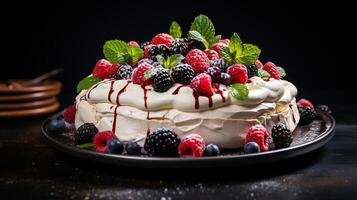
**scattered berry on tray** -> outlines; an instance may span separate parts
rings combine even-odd
[[[191,80],[194,78],[195,74],[191,66],[187,64],[177,64],[173,69],[171,75],[173,79],[176,83],[186,84],[190,84]]]
[[[318,109],[321,111],[326,112],[330,114],[332,113],[332,112],[328,106],[326,105],[318,105],[317,108]]]
[[[185,58],[185,63],[189,64],[193,69],[196,73],[203,72],[205,72],[208,68],[210,65],[210,61],[207,56],[204,52],[198,49],[194,49],[190,51],[189,52]]]
[[[71,105],[67,107],[63,114],[64,118],[65,121],[69,123],[74,123],[75,121],[75,119],[76,109],[74,105]]]
[[[296,103],[299,105],[303,107],[307,107],[313,109],[315,109],[314,105],[309,101],[306,99],[303,98],[301,99]]]
[[[125,145],[125,149],[128,155],[140,155],[142,147],[141,149],[141,147],[138,143],[130,141],[131,142],[129,142]]]
[[[107,145],[108,141],[115,139],[115,135],[110,131],[102,131],[104,132],[99,132],[96,134],[95,135],[93,139],[93,146],[95,150],[95,151],[103,153],[107,153],[108,151]]]
[[[114,78],[117,80],[130,80],[132,76],[133,69],[131,65],[125,64],[121,65],[120,65],[117,70],[115,74],[114,73]]]
[[[112,139],[108,141],[107,142],[107,149],[109,153],[118,154],[122,154],[122,153],[124,149],[124,147],[122,143],[117,139]]]
[[[267,131],[263,125],[257,124],[258,125],[251,126],[249,129],[245,139],[245,143],[254,142],[255,142],[259,145],[261,153],[262,152],[268,151],[269,147],[269,136]]]
[[[75,131],[74,136],[75,142],[78,144],[91,143],[93,140],[93,138],[98,131],[98,130],[94,124],[92,123],[84,123]]]
[[[278,122],[278,123],[274,125],[271,131],[272,133],[272,138],[276,149],[286,148],[290,146],[293,140],[292,132],[286,127],[286,125],[280,122]]]
[[[258,144],[255,142],[249,142],[244,145],[244,149],[243,150],[245,154],[258,153],[260,152],[260,148]]]
[[[318,116],[315,110],[308,107],[306,107],[298,106],[299,113],[300,115],[300,119],[299,124],[302,125],[308,124],[312,122],[314,120],[318,118]]]
[[[58,134],[60,134],[64,132],[66,128],[65,121],[62,119],[53,119],[55,120],[50,120],[47,125],[46,128],[49,133]]]
[[[104,59],[102,59],[98,61],[95,66],[92,73],[93,75],[94,76],[101,79],[105,79],[110,78],[116,73],[117,69],[117,65],[114,65],[112,64],[108,61]]]
[[[214,144],[208,144],[205,149],[204,154],[204,156],[216,156],[220,155],[220,150],[218,146]]]
[[[190,134],[182,139],[180,144],[178,148],[178,152],[181,157],[202,157],[205,149],[205,143],[203,139],[200,135],[196,134]]]
[[[147,151],[150,155],[159,156],[176,156],[177,154],[177,148],[180,143],[180,139],[178,136],[172,129],[163,127],[155,130],[153,133],[146,137],[145,143],[144,146],[144,150]]]

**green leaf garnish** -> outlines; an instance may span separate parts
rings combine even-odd
[[[205,44],[202,40],[198,40],[204,43],[206,47],[207,48],[212,45],[218,42],[219,39],[220,38],[215,36],[215,30],[214,26],[212,22],[207,16],[203,15],[200,15],[196,17],[191,25],[190,30],[191,31],[197,31],[203,38],[206,42]],[[190,31],[189,34],[189,38],[197,40],[196,38],[192,37],[191,36]]]
[[[88,76],[90,77],[87,77],[80,81],[77,86],[77,93],[85,89],[87,89],[91,87],[97,83],[101,81],[102,80],[98,78],[93,76]]]
[[[169,30],[169,34],[174,38],[181,38],[182,34],[182,31],[180,25],[175,21],[173,21],[171,25]]]
[[[189,31],[188,37],[191,39],[199,41],[203,43],[206,49],[207,48],[209,47],[209,44],[207,40],[197,31],[193,30],[194,31]]]
[[[281,80],[282,79],[286,76],[286,72],[285,72],[284,68],[283,68],[279,66],[276,67],[278,72],[279,72],[280,76]]]
[[[153,69],[150,69],[144,72],[143,81],[144,79],[144,81],[149,79],[155,76],[156,72],[156,68],[151,68]]]
[[[180,54],[173,54],[175,55],[168,56],[166,60],[163,56],[160,55],[156,56],[157,59],[160,65],[166,69],[170,70],[169,71],[183,60],[185,57]]]
[[[261,78],[266,78],[270,77],[270,74],[266,71],[260,68],[259,70],[258,68],[258,76]]]
[[[120,40],[110,40],[105,43],[103,47],[103,52],[106,59],[113,64],[130,64],[137,61],[143,56],[144,52],[141,48],[137,47],[132,47],[128,45],[124,42]]]
[[[249,91],[249,90],[246,85],[242,84],[232,84],[228,86],[229,94],[235,98],[239,100],[243,100],[241,101],[248,99]]]
[[[88,150],[93,149],[93,144],[91,143],[87,143],[83,144],[77,145],[78,148],[85,149],[90,149]]]
[[[230,54],[230,52],[229,47],[222,47],[221,50],[221,54],[223,59],[227,64],[231,65],[233,62],[233,60]]]

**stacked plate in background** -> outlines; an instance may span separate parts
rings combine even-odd
[[[40,85],[28,86],[23,86],[26,82],[26,80],[12,80],[6,83],[0,82],[0,118],[26,117],[43,115],[49,113],[56,111],[60,105],[57,99],[57,95],[60,93],[62,85],[59,81],[53,80],[47,80],[43,81]]]

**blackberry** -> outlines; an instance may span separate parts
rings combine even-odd
[[[204,44],[201,42],[196,40],[190,39],[188,39],[188,43],[187,41],[189,48],[189,50],[193,49],[197,49],[204,50],[206,49]]]
[[[221,75],[221,71],[219,67],[209,67],[206,72],[207,74],[211,76],[212,80],[214,83],[218,83],[220,81]]]
[[[168,128],[162,127],[163,128],[159,128],[152,133],[151,135],[147,136],[146,140],[145,141],[144,148],[150,155],[161,156],[177,156],[177,149],[180,143],[180,139],[178,135],[173,132],[173,130]]]
[[[184,56],[187,54],[190,49],[189,48],[188,40],[185,38],[181,39],[172,41],[171,45],[169,49],[170,50],[170,54],[182,54]]]
[[[114,75],[114,77],[116,80],[120,80],[122,79],[127,80],[131,79],[132,75],[133,69],[130,65],[126,64],[122,64],[124,65],[119,66],[117,71]]]
[[[286,125],[278,121],[278,123],[274,125],[271,132],[272,132],[272,138],[276,149],[286,148],[290,146],[293,140],[292,132],[285,126]]]
[[[231,83],[231,76],[229,74],[225,73],[221,73],[220,78],[220,83],[224,84],[225,85],[230,85]]]
[[[326,112],[330,114],[332,113],[332,112],[327,105],[318,105],[317,108],[318,109],[324,112]]]
[[[195,75],[194,71],[190,65],[186,64],[180,64],[176,66],[173,69],[171,74],[173,79],[176,83],[186,84],[190,84],[191,80],[193,79]]]
[[[164,92],[171,88],[174,83],[173,82],[167,70],[161,67],[158,67],[156,71],[152,85],[154,90],[154,91],[159,92]]]
[[[258,69],[257,65],[253,64],[251,65],[246,65],[247,70],[248,74],[248,78],[250,78],[254,76],[258,76]]]
[[[211,61],[210,66],[213,67],[219,67],[221,70],[221,72],[226,72],[229,66],[223,59],[221,59],[217,60]]]
[[[318,118],[318,116],[315,110],[307,107],[298,106],[299,113],[300,115],[300,119],[299,124],[303,125],[306,124],[310,123],[314,120]]]
[[[140,46],[141,49],[146,49],[144,48],[150,44],[150,42],[148,41],[141,43]]]
[[[156,61],[157,61],[157,60],[156,56],[158,55],[162,55],[163,57],[167,57],[169,54],[169,48],[165,45],[155,45],[151,47],[149,51],[150,56],[151,60]]]
[[[92,123],[85,123],[82,125],[75,131],[74,136],[75,141],[77,144],[92,143],[95,135],[98,131],[98,130],[94,124]]]

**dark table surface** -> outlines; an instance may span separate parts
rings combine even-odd
[[[357,128],[356,107],[352,105],[333,105],[334,115],[338,122],[335,136],[325,147],[305,155],[292,159],[264,165],[244,168],[233,168],[187,171],[174,171],[142,170],[131,168],[122,168],[81,160],[59,152],[49,146],[40,129],[40,125],[45,118],[0,120],[0,199],[140,199],[159,199],[164,200],[185,198],[190,199],[356,199],[357,193]]]

